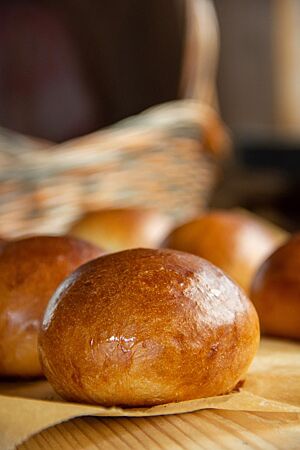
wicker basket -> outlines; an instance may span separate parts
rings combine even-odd
[[[192,100],[176,102],[153,108],[144,113],[121,122],[113,127],[97,132],[48,149],[24,148],[16,153],[14,146],[1,152],[0,195],[0,235],[4,237],[13,237],[26,234],[43,233],[60,233],[66,231],[72,221],[85,212],[105,207],[140,205],[144,207],[154,207],[172,215],[180,221],[204,208],[215,182],[217,162],[223,140],[223,130],[215,113],[209,107],[205,107]]]
[[[108,207],[120,207],[133,206],[154,207],[173,216],[176,221],[181,221],[197,213],[205,207],[216,180],[218,162],[228,141],[226,132],[216,113],[211,107],[215,102],[214,79],[217,55],[217,30],[214,12],[210,0],[187,0],[187,29],[184,61],[182,67],[182,80],[179,88],[183,99],[158,106],[106,129],[54,146],[44,141],[38,141],[9,132],[0,130],[0,236],[8,238],[37,233],[61,233],[66,231],[72,222],[85,212]]]

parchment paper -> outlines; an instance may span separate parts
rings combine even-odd
[[[51,426],[75,417],[91,415],[96,416],[149,416],[184,413],[207,408],[231,410],[273,412],[300,413],[300,343],[273,339],[263,339],[258,353],[250,369],[243,387],[237,392],[227,395],[157,406],[150,408],[137,408],[131,409],[109,408],[65,402],[56,395],[50,385],[44,380],[32,382],[0,382],[0,448],[4,450],[11,449],[36,433]]]

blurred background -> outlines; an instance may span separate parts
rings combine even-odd
[[[114,124],[123,119],[139,113],[150,107],[174,100],[192,98],[218,111],[231,133],[233,151],[231,156],[220,163],[218,182],[208,200],[209,206],[220,207],[242,206],[260,214],[291,231],[299,229],[300,209],[300,30],[300,3],[296,0],[253,0],[249,2],[234,0],[220,0],[213,2],[206,0],[153,0],[149,2],[138,0],[1,0],[0,5],[0,126],[5,129],[41,140],[41,147],[64,142]],[[13,187],[6,185],[2,192],[3,199]],[[2,168],[2,182],[6,176]]]
[[[235,150],[235,159],[228,168],[227,177],[215,199],[216,203],[225,206],[240,203],[291,230],[299,229],[300,213],[300,84],[300,3],[296,0],[274,0],[243,2],[236,0],[220,0],[215,2],[219,21],[221,46],[218,77],[218,89],[222,116],[232,131]]]

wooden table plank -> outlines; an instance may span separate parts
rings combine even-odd
[[[77,450],[81,449],[88,450],[138,450],[142,449],[161,450],[201,449],[208,450],[246,450],[300,450],[300,414],[257,413],[207,410],[179,415],[142,418],[98,418],[92,417],[75,419],[48,429],[34,436],[18,448],[18,450],[42,450],[47,449]]]

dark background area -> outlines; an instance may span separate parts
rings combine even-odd
[[[26,134],[59,142],[96,130],[159,103],[178,98],[186,22],[185,2],[181,0],[154,0],[150,2],[138,0],[1,0],[0,6],[0,125]],[[297,0],[253,0],[247,3],[236,0],[216,0],[215,5],[220,27],[220,58],[217,84],[220,110],[225,122],[231,130],[234,149],[233,158],[225,165],[224,172],[211,204],[220,207],[242,206],[260,214],[293,231],[299,228],[300,214],[300,102],[297,79],[300,74],[300,36],[297,17],[300,21],[300,8]]]
[[[181,0],[152,0],[148,2],[137,0],[6,0],[1,0],[0,8],[0,125],[30,135],[58,142],[93,131],[116,122],[121,119],[140,112],[150,106],[177,98],[185,31],[185,3]]]
[[[227,207],[239,205],[258,213],[292,231],[299,229],[300,217],[300,118],[295,107],[298,98],[296,86],[294,96],[291,90],[291,83],[294,79],[297,65],[293,54],[287,55],[282,51],[300,48],[300,35],[293,27],[292,18],[300,12],[299,3],[294,1],[280,2],[274,0],[243,2],[236,0],[219,0],[215,2],[220,28],[220,58],[218,76],[218,88],[220,108],[223,118],[231,129],[234,147],[234,159],[228,162],[221,182],[212,201],[213,206]]]

